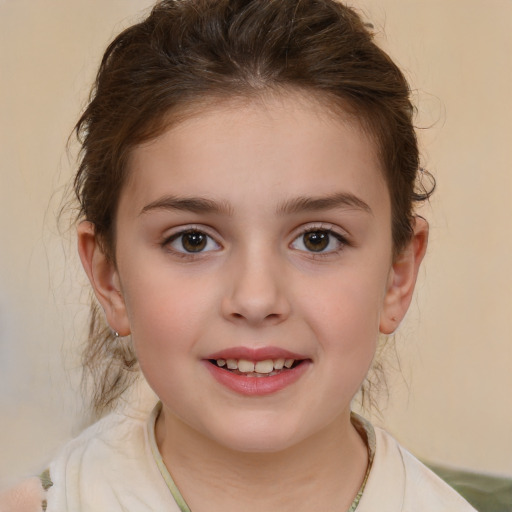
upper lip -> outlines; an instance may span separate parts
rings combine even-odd
[[[292,359],[299,360],[308,359],[306,356],[277,347],[270,346],[253,348],[240,346],[224,349],[207,356],[206,359],[211,359],[215,360],[220,359],[242,359],[252,361],[258,361],[280,359]]]

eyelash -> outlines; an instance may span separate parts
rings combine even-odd
[[[290,243],[290,248],[297,250],[306,254],[310,257],[319,258],[339,253],[346,247],[350,245],[346,237],[335,231],[331,227],[321,226],[312,226],[302,230]],[[178,257],[190,260],[197,258],[200,255],[217,250],[221,248],[220,244],[211,236],[202,229],[198,227],[189,227],[171,235],[161,242],[161,246]],[[305,239],[306,235],[316,233],[321,235],[320,242],[327,240],[327,248],[331,245],[333,237],[338,243],[338,247],[326,251],[324,247],[320,251],[310,250],[306,247]],[[189,251],[184,246],[184,236],[194,234],[205,239],[205,247],[197,251]],[[181,239],[181,247],[183,250],[173,247],[173,243]],[[304,248],[298,248],[293,246],[297,241],[301,242]],[[212,243],[216,246],[210,247]],[[203,249],[210,248],[207,250]]]
[[[190,227],[173,234],[165,239],[161,244],[165,249],[177,256],[186,259],[193,259],[202,254],[207,253],[220,248],[220,244],[211,236],[202,229],[194,227]],[[188,251],[184,246],[184,237],[192,234],[205,237],[205,249],[213,243],[215,247],[205,251],[204,249],[196,251]],[[184,250],[180,250],[172,246],[173,242],[178,241],[181,237],[181,246]]]
[[[317,258],[325,257],[337,254],[350,244],[346,237],[335,231],[331,227],[321,226],[312,226],[302,231],[299,235],[295,237],[290,245],[290,247],[305,253],[310,257]],[[338,246],[336,248],[328,250],[322,249],[318,251],[308,250],[305,244],[305,237],[312,233],[320,234],[328,238],[320,238],[320,242],[327,240],[327,249],[332,242],[332,237],[338,242]],[[305,249],[299,249],[293,246],[299,239]]]

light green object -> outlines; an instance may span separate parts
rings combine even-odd
[[[475,508],[480,512],[512,512],[512,479],[450,468],[426,463],[426,465],[460,494]]]

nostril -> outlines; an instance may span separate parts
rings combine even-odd
[[[266,321],[278,320],[283,316],[278,313],[272,313],[265,316],[264,316],[263,320]],[[247,319],[249,315],[245,315],[237,312],[234,312],[231,314],[232,318],[239,319]]]
[[[274,324],[284,320],[289,314],[290,307],[286,299],[281,295],[276,293],[270,294],[259,293],[255,290],[244,289],[240,286],[231,294],[223,298],[221,307],[224,318],[237,322],[246,322],[252,325],[258,325],[264,323],[269,323]]]

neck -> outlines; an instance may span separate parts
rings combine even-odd
[[[181,493],[193,512],[239,511],[242,503],[245,512],[268,510],[292,511],[297,512],[315,510],[343,512],[349,508],[361,485],[368,465],[367,447],[350,422],[349,411],[336,418],[330,425],[294,446],[278,452],[266,453],[251,453],[235,451],[212,440],[186,425],[164,408],[156,424],[156,438],[163,459]]]

